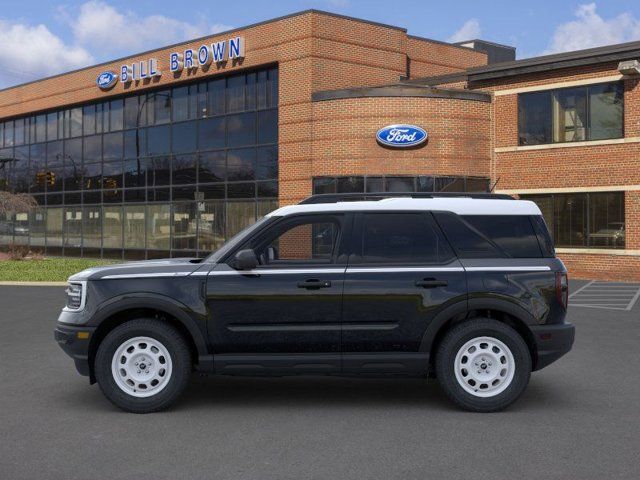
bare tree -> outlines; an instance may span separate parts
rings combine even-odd
[[[26,213],[36,206],[37,206],[37,202],[31,195],[23,193],[18,193],[16,194],[4,191],[0,191],[0,215],[5,215],[9,213]]]

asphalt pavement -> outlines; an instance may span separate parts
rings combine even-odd
[[[271,378],[194,377],[186,393],[172,410],[150,415],[133,415],[119,411],[104,399],[97,385],[89,386],[87,379],[76,374],[72,362],[54,342],[52,332],[65,296],[61,287],[0,287],[0,479],[262,479],[519,479],[631,479],[640,477],[640,373],[640,304],[628,311],[578,307],[570,310],[569,319],[577,326],[576,343],[572,352],[548,368],[533,374],[526,394],[507,411],[493,414],[474,414],[458,410],[445,398],[436,381],[419,379],[394,380],[303,377]],[[587,282],[572,282],[573,291]]]

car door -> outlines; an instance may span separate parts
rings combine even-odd
[[[446,307],[460,301],[465,307],[467,290],[464,270],[430,212],[382,212],[377,213],[360,213],[356,216],[353,231],[353,249],[346,272],[343,302],[343,332],[342,336],[343,370],[347,373],[387,372],[392,373],[413,373],[426,369],[428,352],[419,351],[424,334],[432,319]]]
[[[214,348],[214,360],[218,369],[238,371],[243,370],[276,371],[290,369],[298,371],[336,372],[340,369],[341,303],[347,256],[340,253],[347,224],[344,214],[311,214],[284,218],[237,249],[254,249],[261,265],[250,271],[238,271],[233,269],[230,261],[216,266],[207,277],[207,299],[210,318],[208,332]]]

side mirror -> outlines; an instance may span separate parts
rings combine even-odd
[[[258,259],[253,249],[245,249],[237,252],[234,258],[233,267],[238,270],[252,270],[258,266]]]

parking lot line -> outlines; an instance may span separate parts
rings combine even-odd
[[[618,282],[613,282],[591,281],[579,288],[569,296],[571,300],[570,306],[628,311],[632,310],[640,298],[640,284],[633,284]]]

